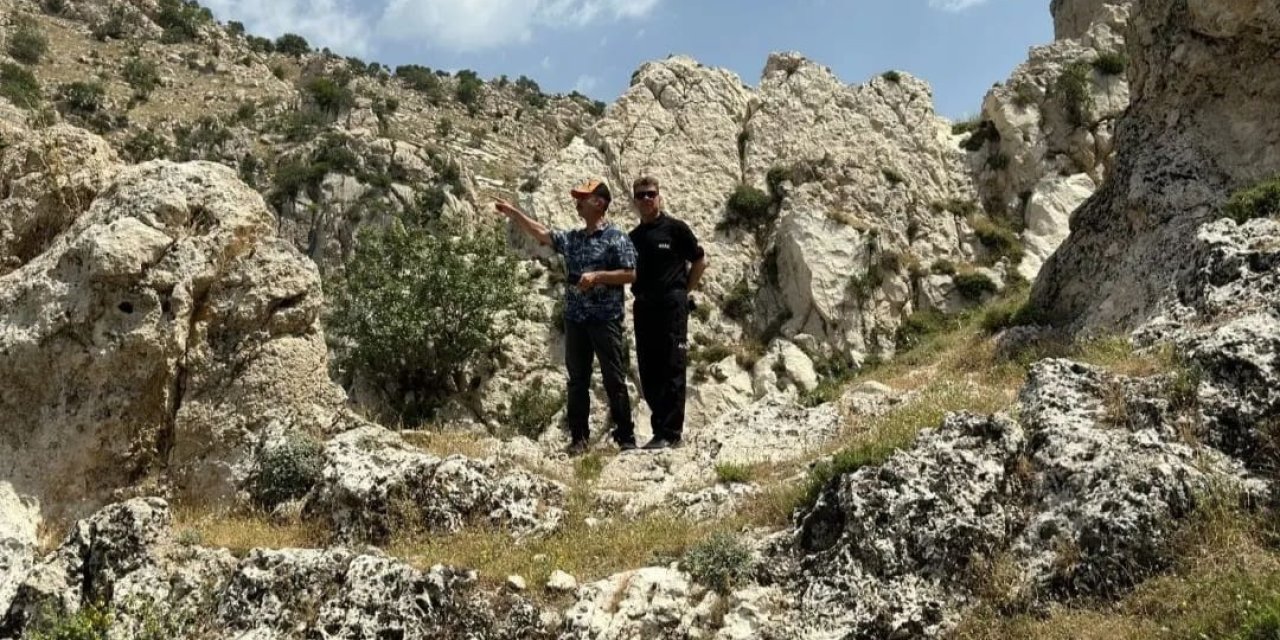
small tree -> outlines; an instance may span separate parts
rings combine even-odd
[[[455,96],[461,103],[470,107],[475,107],[478,102],[483,83],[475,72],[471,70],[464,69],[455,74],[458,82],[455,92]]]
[[[355,97],[351,90],[345,86],[328,77],[316,77],[307,81],[304,86],[305,93],[320,111],[331,117],[336,118],[344,112],[349,110],[355,105]]]
[[[29,18],[23,18],[18,21],[17,28],[9,40],[7,52],[16,60],[25,64],[37,65],[48,50],[48,40],[35,21]]]
[[[757,188],[744,184],[739,184],[729,198],[727,202],[727,216],[724,221],[724,225],[745,227],[754,230],[758,230],[764,227],[773,216],[772,207],[772,202],[769,196]]]
[[[464,234],[455,229],[407,225],[397,221],[385,229],[365,232],[347,269],[345,284],[337,294],[330,330],[341,341],[340,360],[348,370],[368,378],[378,386],[403,420],[412,423],[431,417],[448,396],[465,388],[467,374],[484,361],[505,331],[500,318],[516,311],[522,297],[514,260],[507,252],[504,235],[495,227]]]
[[[82,115],[94,114],[103,109],[105,104],[105,87],[99,82],[86,82],[78,81],[61,85],[58,92],[59,101],[71,112]]]
[[[277,38],[274,44],[274,50],[280,53],[297,57],[310,53],[311,48],[307,40],[303,37],[299,35],[291,33],[286,33]]]
[[[152,61],[143,59],[138,52],[136,52],[124,61],[122,74],[126,82],[133,88],[135,98],[145,101],[159,84],[160,79],[156,63]]]
[[[196,40],[201,28],[212,21],[213,17],[210,10],[201,6],[193,0],[160,0],[156,23],[165,30],[161,40],[170,43]]]

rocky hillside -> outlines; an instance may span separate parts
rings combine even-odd
[[[0,638],[469,638],[632,640],[643,638],[1262,638],[1280,628],[1280,568],[1273,489],[1280,464],[1280,306],[1280,165],[1271,114],[1280,11],[1262,0],[1157,0],[1129,5],[1083,0],[1051,3],[1059,37],[986,98],[983,124],[964,134],[934,114],[926,84],[895,71],[851,87],[797,53],[771,55],[757,87],[681,56],[643,65],[626,94],[597,119],[577,97],[541,102],[527,81],[514,85],[383,70],[315,52],[288,38],[266,44],[183,3],[66,2],[11,6],[0,127],[0,470]],[[475,220],[487,192],[516,191],[538,218],[569,225],[564,190],[587,173],[623,186],[641,172],[661,178],[670,208],[703,236],[713,263],[693,330],[693,414],[684,448],[619,454],[604,445],[567,460],[552,422],[559,403],[530,400],[531,380],[558,385],[553,297],[563,278],[543,250],[511,238],[531,288],[505,326],[495,365],[430,425],[370,423],[331,375],[324,279],[355,278],[356,228],[440,218]],[[1019,245],[1007,223],[1035,219],[1038,199],[1081,175],[1100,187],[1072,217],[1070,234],[1027,291],[1018,285]],[[177,86],[253,82],[293,101],[238,112],[236,124],[183,120]],[[73,88],[64,68],[122,69],[143,54],[166,63],[148,100],[110,103],[121,84]],[[1068,125],[1070,80],[1088,63],[1083,93],[1131,103]],[[477,146],[457,145],[444,119],[500,125]],[[166,152],[142,162],[132,141],[149,129]],[[1101,67],[1123,46],[1128,89]],[[519,102],[538,114],[505,120],[484,109]],[[185,70],[167,52],[235,65]],[[437,127],[397,134],[426,117]],[[502,428],[467,429],[478,417]]]

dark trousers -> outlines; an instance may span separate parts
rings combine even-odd
[[[567,400],[567,424],[573,440],[586,440],[590,434],[588,422],[593,356],[599,361],[614,428],[613,439],[619,442],[634,442],[634,426],[629,398],[625,382],[626,374],[625,344],[621,318],[609,321],[579,323],[565,320],[565,358],[568,377]]]
[[[688,293],[683,290],[676,290],[661,295],[637,297],[633,310],[638,366],[643,395],[651,411],[652,429],[655,437],[673,441],[682,438],[685,413],[687,354]]]

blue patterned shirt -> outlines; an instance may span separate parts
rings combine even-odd
[[[624,310],[624,287],[620,285],[597,285],[584,294],[577,289],[578,277],[587,272],[634,269],[636,265],[636,256],[633,244],[627,234],[609,223],[605,223],[590,236],[582,229],[551,231],[552,248],[564,257],[567,278],[565,300],[565,319],[576,323],[606,321],[622,318]]]

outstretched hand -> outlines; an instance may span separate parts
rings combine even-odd
[[[500,214],[508,216],[518,212],[518,209],[508,202],[501,199],[495,200],[495,210]]]

